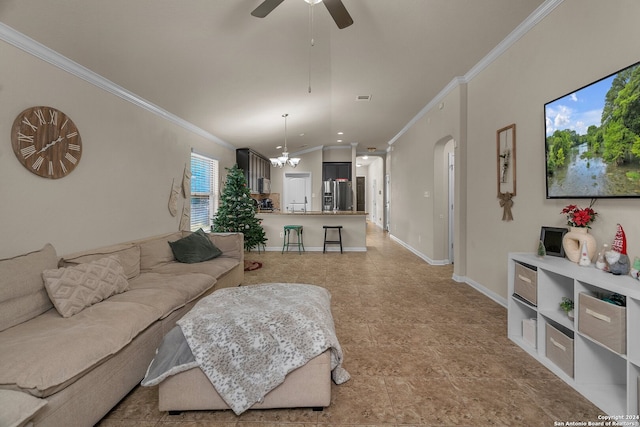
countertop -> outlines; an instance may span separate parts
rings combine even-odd
[[[316,211],[300,212],[264,211],[259,210],[257,214],[264,215],[295,215],[310,216],[327,215],[331,216],[342,215],[367,215],[367,212],[363,211],[327,211]]]

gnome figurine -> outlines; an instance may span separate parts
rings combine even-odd
[[[605,252],[605,257],[608,264],[610,272],[615,275],[625,275],[629,273],[630,267],[630,261],[626,251],[626,236],[620,224],[617,224],[617,231],[610,251]]]

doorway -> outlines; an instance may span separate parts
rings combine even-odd
[[[455,156],[454,152],[448,152],[448,201],[449,205],[448,224],[448,235],[449,261],[452,265],[454,262],[454,217],[455,183],[455,171],[454,167],[455,161]]]
[[[365,205],[366,207],[365,195],[366,189],[365,176],[357,176],[356,179],[356,192],[357,196],[356,205],[356,211],[366,211]]]
[[[311,210],[310,200],[311,190],[311,172],[301,172],[299,173],[285,173],[285,178],[283,188],[283,207],[285,212],[305,212]]]

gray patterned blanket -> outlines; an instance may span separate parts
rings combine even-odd
[[[287,374],[327,350],[331,351],[332,379],[337,384],[342,384],[351,377],[342,367],[343,354],[336,335],[330,308],[330,293],[325,289],[316,285],[271,283],[267,284],[220,289],[199,301],[178,323],[177,327],[168,334],[152,362],[142,383],[143,387],[156,385],[169,376],[198,366],[206,374],[218,393],[236,414],[240,414],[262,399],[270,391],[283,382]]]

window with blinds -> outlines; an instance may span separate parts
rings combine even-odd
[[[191,153],[191,230],[195,231],[202,227],[206,231],[210,230],[213,216],[217,209],[218,205],[218,161],[208,157],[194,153]]]

